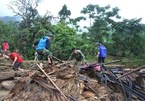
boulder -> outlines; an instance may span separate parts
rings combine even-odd
[[[2,87],[7,90],[11,90],[14,86],[15,85],[14,81],[10,80],[8,81],[3,81],[1,84]]]

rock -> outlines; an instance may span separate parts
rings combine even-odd
[[[82,94],[84,98],[87,98],[85,99],[90,98],[94,98],[95,96],[95,94],[93,92],[89,91],[84,91],[86,92],[82,92],[84,93]]]
[[[7,81],[3,81],[1,84],[1,86],[7,90],[11,90],[14,86],[15,85],[14,81],[9,81],[11,80]]]
[[[8,90],[0,90],[0,101],[3,101],[1,100],[5,95],[6,97],[9,93],[9,91]]]

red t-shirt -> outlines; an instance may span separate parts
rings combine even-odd
[[[9,44],[6,42],[4,42],[3,45],[3,50],[6,51],[9,49]]]
[[[10,53],[9,56],[10,58],[13,62],[16,56],[17,58],[16,62],[18,62],[22,63],[23,61],[23,60],[18,53],[14,52]]]

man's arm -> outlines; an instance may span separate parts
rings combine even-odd
[[[7,59],[10,57],[8,56],[4,54],[3,53],[3,57]]]
[[[71,53],[71,54],[67,61],[69,61],[73,59],[73,53]]]
[[[77,50],[83,59],[84,57],[85,59],[85,55],[79,50]]]
[[[17,57],[15,57],[13,62],[12,63],[12,67],[14,65],[17,60]]]
[[[10,59],[11,62],[13,63],[11,59],[9,57],[10,56],[8,56],[4,54],[3,53],[3,57],[7,59]]]
[[[35,47],[37,44],[38,46],[39,40],[34,43]]]
[[[84,58],[85,58],[85,55],[80,51],[81,56]]]
[[[99,57],[100,53],[100,49],[101,50],[99,46],[98,49],[97,57]]]
[[[46,47],[44,48],[49,49],[50,45],[50,40],[48,38],[46,41]]]
[[[100,52],[98,50],[97,57],[99,57]]]

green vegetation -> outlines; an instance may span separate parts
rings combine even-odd
[[[116,57],[120,57],[135,58],[144,59],[145,55],[145,25],[140,23],[141,19],[123,19],[118,13],[120,9],[116,7],[112,8],[109,6],[101,7],[98,5],[94,5],[90,4],[83,8],[81,12],[83,16],[78,17],[73,19],[70,18],[71,12],[65,4],[58,13],[60,20],[54,24],[52,21],[56,17],[51,16],[48,11],[44,16],[40,16],[37,10],[37,8],[41,0],[36,0],[32,4],[32,0],[12,0],[12,2],[9,6],[14,13],[22,18],[21,22],[13,22],[5,23],[0,20],[0,40],[1,44],[6,39],[10,44],[10,50],[17,50],[27,59],[33,59],[35,50],[32,46],[35,41],[42,37],[42,33],[47,33],[51,32],[54,36],[51,47],[50,49],[55,56],[61,59],[68,59],[70,52],[71,48],[75,47],[81,50],[86,55],[89,60],[91,57],[95,57],[97,50],[97,43],[100,41],[104,41],[106,46],[108,50],[108,54]],[[78,23],[81,21],[86,21],[90,21],[90,26],[88,27],[85,26],[84,29],[89,31],[85,32],[80,27]]]

